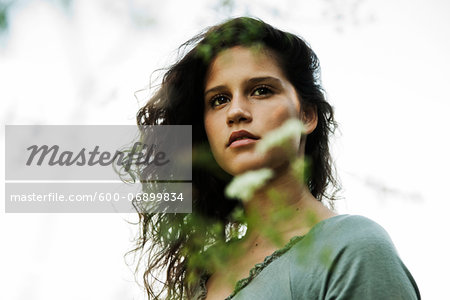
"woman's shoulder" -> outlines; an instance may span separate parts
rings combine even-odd
[[[344,245],[365,245],[373,242],[378,243],[382,242],[392,245],[392,241],[386,230],[376,222],[364,216],[358,215],[342,214],[344,215],[338,215],[324,220],[315,225],[307,235],[311,235],[313,237],[321,237],[325,241],[338,243]]]
[[[330,226],[334,226],[337,230],[351,228],[355,229],[358,227],[364,227],[364,229],[371,229],[375,231],[381,231],[381,232],[385,231],[381,225],[374,221],[364,216],[359,215],[345,214],[340,214],[331,217],[320,222],[315,225],[318,226],[322,225]]]
[[[390,237],[384,228],[369,218],[357,215],[338,215],[318,223],[311,230],[296,247],[297,252],[292,252],[291,259],[295,259],[296,264],[292,264],[291,271],[292,279],[299,288],[294,290],[296,295],[303,295],[302,291],[306,289],[300,282],[307,282],[304,274],[312,274],[318,278],[322,276],[326,278],[324,286],[312,282],[319,294],[326,295],[331,299],[385,299],[392,295],[396,295],[400,299],[420,299],[420,293],[412,276],[401,260]]]
[[[334,263],[338,260],[359,261],[369,260],[376,261],[385,257],[391,257],[387,260],[397,260],[398,256],[397,251],[387,231],[380,225],[374,221],[366,217],[358,215],[346,215],[333,216],[318,223],[302,238],[301,242],[296,245],[293,250],[297,252],[300,256],[314,260],[324,260],[330,263]]]

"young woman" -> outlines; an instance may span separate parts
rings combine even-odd
[[[338,215],[324,204],[325,199],[331,203],[338,186],[334,176],[329,149],[329,136],[335,129],[332,107],[325,99],[320,83],[319,62],[311,48],[299,37],[279,30],[259,20],[248,18],[236,18],[211,28],[183,45],[189,51],[166,72],[159,90],[137,114],[138,125],[193,125],[193,214],[149,214],[140,209],[141,231],[137,249],[145,250],[146,256],[144,279],[149,298],[188,299],[421,299],[414,280],[398,256],[389,236],[379,225],[361,216]],[[244,199],[232,199],[225,197],[224,190],[233,176],[240,176],[254,170],[270,170],[265,183]],[[293,120],[302,121],[302,131],[294,131],[285,147],[274,147],[264,152],[258,151],[259,144],[265,143],[272,133]],[[308,162],[306,172],[295,172],[292,164],[303,158]],[[165,276],[157,272],[165,269]]]

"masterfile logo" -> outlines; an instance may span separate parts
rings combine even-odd
[[[135,212],[133,206],[138,200],[140,205],[147,203],[151,211],[180,212],[191,212],[192,148],[192,137],[191,126],[173,125],[164,125],[140,127],[133,126],[41,125],[5,125],[5,164],[6,168],[5,199],[5,212]]]
[[[144,178],[148,180],[191,180],[192,174],[192,135],[191,126],[183,125],[161,125],[143,129],[136,126],[82,125],[6,125],[5,137],[6,155],[6,180],[115,180],[119,179],[117,171],[128,171],[141,169],[147,165],[152,165],[156,171],[151,173],[156,177]]]

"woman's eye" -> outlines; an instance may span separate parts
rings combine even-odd
[[[252,95],[257,96],[264,96],[269,95],[273,93],[271,89],[267,87],[263,86],[262,87],[258,87],[253,91]]]
[[[213,97],[210,102],[211,107],[215,107],[220,105],[228,101],[228,98],[226,96],[222,95],[218,95],[214,97]]]

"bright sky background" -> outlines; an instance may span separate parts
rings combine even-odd
[[[378,222],[389,232],[403,260],[417,281],[424,299],[439,299],[448,294],[448,279],[450,246],[448,240],[450,197],[447,192],[450,147],[447,116],[450,106],[448,91],[445,87],[450,78],[450,2],[442,0],[357,1],[351,0],[310,1],[302,0],[241,1],[231,6],[219,7],[219,1],[162,1],[74,0],[69,8],[61,7],[57,1],[30,0],[13,3],[9,19],[9,27],[0,39],[0,112],[2,127],[6,124],[134,124],[135,113],[143,103],[146,93],[137,93],[138,102],[133,93],[148,86],[152,71],[165,66],[175,57],[177,46],[206,27],[221,22],[225,17],[247,14],[258,17],[275,26],[303,36],[311,45],[321,60],[324,86],[330,101],[335,107],[340,130],[333,149],[344,188],[338,207],[341,213],[361,214]],[[130,249],[135,227],[125,222],[133,217],[117,214],[5,214],[3,208],[0,217],[2,299],[144,299],[144,294],[134,281],[132,269],[126,266],[123,256]],[[4,158],[4,130],[1,130],[0,156]],[[0,186],[0,193],[4,196],[4,185]]]

